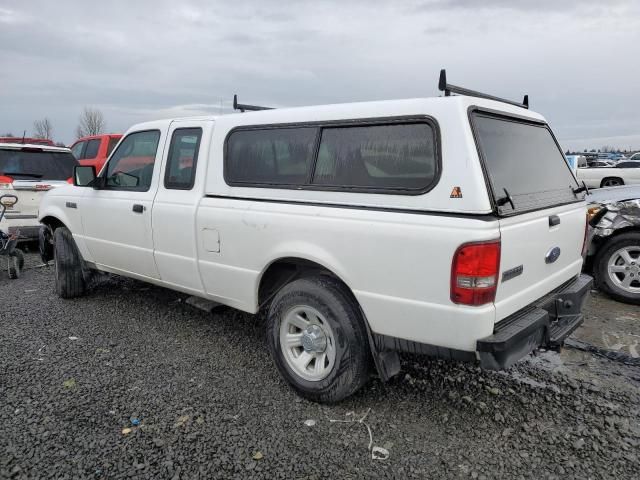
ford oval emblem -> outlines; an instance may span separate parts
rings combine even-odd
[[[548,264],[554,263],[559,257],[561,253],[561,249],[558,247],[553,247],[553,248],[549,250],[545,256],[545,262]]]

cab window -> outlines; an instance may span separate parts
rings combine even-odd
[[[101,141],[100,139],[93,139],[88,141],[84,153],[81,158],[84,159],[93,159],[97,157]]]
[[[164,182],[165,189],[175,189],[190,190],[194,184],[198,152],[202,133],[202,129],[198,128],[181,128],[174,131],[172,137],[168,156]]]
[[[72,146],[71,151],[74,157],[78,160],[82,159],[83,150],[86,144],[86,141],[82,141],[77,143]]]
[[[148,191],[151,185],[153,171],[160,133],[156,130],[131,133],[118,146],[111,157],[107,166],[106,173],[105,187],[109,189],[140,191]]]
[[[120,137],[110,137],[108,143],[106,156],[108,157],[118,143],[120,139]]]

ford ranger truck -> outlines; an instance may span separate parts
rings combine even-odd
[[[586,227],[585,197],[544,117],[518,104],[443,83],[444,97],[274,109],[235,103],[241,114],[155,121],[132,126],[97,175],[93,166],[76,166],[73,184],[47,192],[40,209],[43,261],[54,260],[56,290],[63,299],[86,294],[92,271],[110,272],[207,299],[250,313],[264,312],[267,343],[279,373],[299,394],[316,401],[333,402],[347,397],[365,384],[373,371],[385,380],[399,372],[401,351],[478,363],[486,369],[505,369],[538,348],[557,348],[583,321],[581,310],[593,280],[581,273]]]

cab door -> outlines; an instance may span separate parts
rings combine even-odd
[[[214,122],[206,121],[175,121],[171,123],[168,133],[168,146],[166,150],[159,185],[152,212],[154,253],[156,264],[162,281],[178,289],[195,293],[200,293],[204,291],[197,263],[196,213],[202,194],[207,162],[207,154]]]
[[[152,216],[152,206],[160,175],[160,164],[167,130],[149,129],[149,130],[130,132],[121,142],[113,153],[101,175],[103,183],[99,189],[88,189],[78,207],[81,211],[84,241],[96,264],[106,270],[143,278],[160,279],[153,255]]]

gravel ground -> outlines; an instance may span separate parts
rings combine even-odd
[[[483,372],[473,366],[414,358],[404,359],[402,373],[386,385],[375,379],[353,397],[335,406],[318,405],[298,398],[279,377],[268,354],[260,318],[226,309],[207,314],[186,304],[184,295],[127,279],[106,278],[84,298],[64,301],[54,295],[52,268],[36,268],[38,258],[30,254],[23,278],[13,282],[2,276],[0,282],[0,478],[481,478],[640,478],[640,369],[572,349],[532,357],[507,372]],[[586,340],[610,348],[631,348],[627,345],[604,345],[616,334],[625,335],[631,345],[640,333],[637,307],[625,306],[595,295],[588,309],[587,325],[577,333]],[[371,459],[368,426],[375,445],[390,451],[387,460]]]

